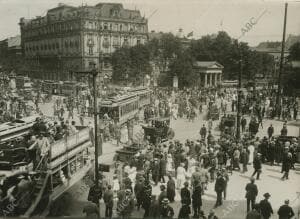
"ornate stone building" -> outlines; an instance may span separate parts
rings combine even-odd
[[[222,83],[223,66],[217,62],[215,61],[196,61],[195,63],[194,61],[193,67],[195,71],[198,75],[197,82],[198,86],[203,87],[216,87]]]
[[[112,73],[111,62],[111,54],[118,48],[122,46],[133,46],[139,44],[143,44],[147,41],[148,27],[148,20],[141,16],[140,11],[124,9],[122,4],[108,3],[101,3],[94,6],[84,6],[76,7],[60,4],[55,8],[48,10],[46,16],[33,19],[20,18],[22,52],[26,60],[26,67],[23,73],[35,78],[55,80],[70,80],[70,72],[75,71],[83,71],[90,70],[94,62],[98,69],[102,68],[103,75]]]

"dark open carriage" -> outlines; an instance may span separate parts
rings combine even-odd
[[[221,133],[221,134],[232,135],[235,133],[236,121],[236,115],[232,114],[228,115],[226,115],[221,118],[221,121],[219,126]]]
[[[168,118],[155,118],[150,120],[151,124],[147,126],[142,126],[142,127],[144,130],[144,135],[145,139],[147,139],[153,144],[167,141],[168,140],[174,138],[174,131],[169,127],[170,125],[170,119]]]
[[[207,119],[218,120],[219,120],[219,115],[220,113],[218,108],[216,104],[210,104],[208,110],[208,112]]]
[[[23,147],[18,147],[20,148],[4,148],[0,149],[0,170],[5,170],[9,171],[14,169],[18,169],[19,167],[28,165],[30,161],[30,156],[27,150]]]
[[[139,145],[137,144],[133,144],[129,146],[125,146],[121,149],[116,151],[116,156],[117,156],[116,160],[124,162],[127,162],[131,160],[134,156],[136,154],[139,152]]]

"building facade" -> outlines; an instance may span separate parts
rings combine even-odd
[[[147,41],[148,25],[148,20],[141,16],[140,11],[134,10],[124,9],[122,4],[106,3],[101,3],[94,6],[84,6],[76,7],[60,4],[55,8],[48,10],[46,16],[33,19],[29,19],[21,18],[19,23],[21,30],[21,42],[23,55],[26,61],[26,69],[24,73],[32,77],[51,80],[71,80],[71,72],[90,70],[94,64],[97,69],[101,69],[102,75],[111,74],[112,70],[111,64],[111,54],[118,48],[124,46],[133,46],[139,44],[143,44]]]
[[[2,66],[4,70],[9,71],[14,71],[19,72],[21,68],[23,68],[21,44],[21,35],[16,35],[18,36],[10,37],[0,41],[0,65]]]
[[[198,82],[197,83],[199,87],[216,87],[221,84],[222,84],[222,79],[223,69],[224,67],[222,65],[215,61],[197,61],[193,63],[193,68],[198,75],[198,79],[197,77]]]

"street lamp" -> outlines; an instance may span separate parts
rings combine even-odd
[[[99,153],[98,146],[98,134],[97,136],[98,128],[98,122],[97,101],[97,91],[96,80],[98,73],[95,66],[97,65],[94,63],[92,63],[93,67],[93,68],[91,71],[91,72],[93,79],[93,87],[94,109],[94,125],[95,149],[95,182],[97,189],[99,186],[99,181],[98,158]]]
[[[102,147],[101,142],[102,141],[98,142],[98,122],[97,99],[97,88],[96,81],[98,73],[97,68],[96,70],[96,65],[95,63],[91,63],[90,66],[92,67],[91,70],[85,71],[80,71],[74,72],[74,73],[92,76],[92,80],[93,80],[92,84],[93,88],[94,112],[94,135],[95,159],[95,182],[96,188],[99,188],[99,169],[98,160],[99,148],[98,146]],[[100,142],[100,146],[99,144]]]
[[[240,130],[241,122],[241,100],[242,86],[242,82],[241,84],[242,78],[243,67],[242,64],[242,56],[241,56],[239,61],[239,65],[240,69],[239,68],[238,85],[238,95],[237,112],[237,125],[236,136],[237,140],[239,140],[241,136]]]
[[[237,64],[239,64],[238,84],[237,91],[238,91],[237,108],[237,119],[236,126],[237,124],[236,131],[236,139],[239,140],[241,136],[240,125],[241,127],[241,103],[242,85],[242,78],[243,68],[241,46],[240,48],[238,41],[237,44],[239,51],[240,55],[240,59],[238,60],[232,60]]]

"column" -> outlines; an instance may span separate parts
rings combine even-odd
[[[218,74],[215,73],[214,76],[214,86],[217,86],[218,82]]]
[[[209,77],[209,85],[211,88],[212,84],[212,74],[210,72]]]
[[[205,87],[207,87],[207,74],[205,73],[204,88]]]
[[[220,72],[219,77],[219,82],[221,85],[222,81],[222,74]]]

